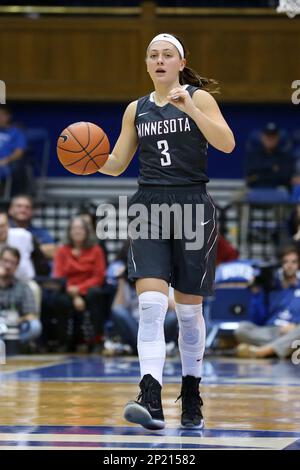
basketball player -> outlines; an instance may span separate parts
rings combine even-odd
[[[204,215],[198,221],[193,210],[193,226],[202,227],[204,234],[204,245],[199,249],[187,249],[187,240],[184,233],[182,239],[176,239],[173,234],[166,240],[161,235],[163,226],[159,227],[159,239],[132,239],[128,255],[129,278],[135,280],[139,303],[140,320],[138,338],[138,349],[141,374],[140,393],[136,401],[129,402],[126,406],[124,415],[127,420],[153,430],[164,429],[164,417],[161,400],[162,376],[166,353],[164,333],[164,321],[168,306],[168,283],[174,287],[174,295],[179,327],[179,346],[182,364],[182,383],[180,397],[182,401],[181,425],[185,428],[202,428],[204,423],[201,408],[203,404],[199,391],[205,342],[205,325],[202,313],[202,297],[211,295],[214,276],[217,239],[216,210],[206,190],[207,177],[206,172],[208,143],[224,153],[231,153],[235,145],[233,134],[224,119],[214,98],[205,90],[217,82],[213,80],[200,78],[194,71],[186,67],[185,49],[181,41],[169,34],[158,34],[149,44],[146,56],[147,70],[154,84],[154,92],[129,104],[124,114],[121,133],[112,152],[100,173],[116,176],[126,170],[139,144],[140,150],[139,156],[140,164],[139,189],[129,204],[142,203],[149,209],[155,204],[177,204],[183,209],[185,204],[204,206]]]

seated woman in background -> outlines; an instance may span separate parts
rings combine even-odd
[[[72,315],[74,322],[73,335],[69,350],[75,350],[80,337],[80,327],[83,322],[83,314],[88,312],[92,329],[91,335],[95,341],[103,335],[103,327],[105,319],[101,308],[102,296],[101,286],[104,284],[106,267],[105,258],[103,251],[97,243],[92,226],[86,222],[83,218],[76,216],[70,222],[67,232],[67,238],[66,243],[57,250],[54,260],[54,276],[58,278],[65,278],[66,282],[66,289],[64,293],[60,293],[58,301],[60,305],[56,305],[56,310],[60,311],[63,304],[63,309],[67,315]],[[63,328],[66,333],[66,318],[65,318]]]

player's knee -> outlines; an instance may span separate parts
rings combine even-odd
[[[186,344],[191,346],[195,345],[199,343],[201,339],[201,329],[205,328],[204,324],[204,320],[202,312],[202,305],[184,305],[176,304],[176,311],[178,319],[180,335],[180,340]]]
[[[158,310],[156,304],[152,305],[148,305],[145,309],[141,308],[140,315],[140,322],[139,327],[140,339],[147,342],[156,340],[163,334],[164,320],[165,316]]]
[[[168,303],[168,298],[164,294],[157,292],[145,292],[139,296],[139,310],[140,314],[139,331],[139,337],[141,341],[149,342],[158,340],[160,338],[164,337],[164,324],[165,316],[167,311]]]
[[[182,334],[182,338],[185,344],[192,345],[194,345],[198,343],[200,339],[200,330],[198,329],[193,329],[185,331],[183,329]]]
[[[199,321],[196,314],[193,316],[185,317],[181,317],[179,320],[179,326],[181,334],[181,336],[184,342],[191,345],[196,344],[199,340]]]

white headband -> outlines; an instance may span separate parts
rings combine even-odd
[[[171,43],[176,47],[179,52],[182,59],[184,58],[184,50],[182,45],[179,41],[178,39],[177,39],[173,36],[169,34],[163,33],[164,34],[160,34],[154,37],[149,44],[148,49],[154,42],[159,41],[166,41]]]

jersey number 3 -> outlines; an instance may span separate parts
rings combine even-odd
[[[171,165],[171,157],[169,151],[168,153],[169,148],[168,143],[166,140],[160,140],[162,141],[157,141],[158,149],[161,150],[161,154],[164,156],[160,159],[161,163],[161,166],[167,166]]]

